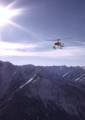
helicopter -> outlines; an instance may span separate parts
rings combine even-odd
[[[56,40],[53,44],[53,48],[56,49],[62,49],[64,47],[64,43],[61,42],[61,39],[56,39]]]
[[[64,43],[62,42],[60,38],[56,38],[58,39],[53,39],[55,40],[51,39],[50,39],[46,41],[51,41],[52,43],[52,48],[56,50],[57,49],[62,49],[64,47]]]

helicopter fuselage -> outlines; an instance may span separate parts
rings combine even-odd
[[[60,42],[56,42],[53,44],[53,48],[56,49],[58,48],[61,49],[64,47],[64,44]]]

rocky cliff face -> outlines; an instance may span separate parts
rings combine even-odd
[[[84,116],[85,110],[85,69],[81,67],[76,67],[56,66],[49,67],[37,66],[30,65],[20,66],[15,66],[10,63],[1,61],[0,64],[0,120],[58,120],[56,119],[61,120],[63,119],[68,120],[84,120],[85,118],[85,114]]]

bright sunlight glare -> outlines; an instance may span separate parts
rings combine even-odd
[[[10,23],[12,17],[13,17],[19,14],[20,12],[20,10],[18,9],[13,9],[7,6],[8,7],[0,6],[0,27],[6,25],[4,24]]]

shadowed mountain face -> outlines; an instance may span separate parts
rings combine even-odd
[[[4,62],[0,61],[0,120],[64,120],[84,120],[85,118],[85,73],[85,69],[81,67],[74,67],[58,66],[46,67],[29,65],[21,66],[15,66],[8,62]]]

